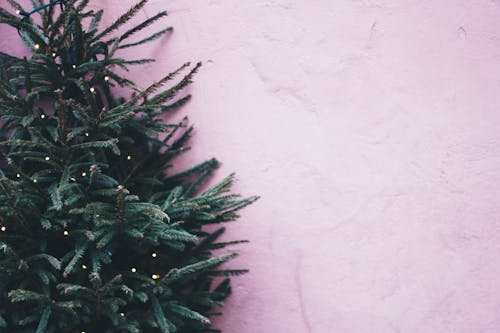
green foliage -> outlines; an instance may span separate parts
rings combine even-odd
[[[243,274],[246,270],[221,268],[223,264],[235,257],[235,252],[216,256],[213,252],[244,241],[219,241],[224,228],[207,231],[206,225],[232,221],[238,218],[237,211],[255,201],[256,197],[243,198],[230,192],[234,174],[204,192],[201,187],[220,163],[212,159],[173,175],[164,173],[175,157],[188,149],[186,145],[192,130],[185,119],[178,123],[165,123],[161,117],[185,104],[190,98],[181,91],[189,85],[201,64],[185,64],[144,89],[114,71],[117,67],[126,70],[131,65],[146,63],[151,59],[128,60],[115,56],[116,51],[156,40],[173,29],[166,28],[138,41],[130,41],[137,33],[167,16],[162,12],[132,27],[115,37],[109,37],[125,25],[145,4],[142,0],[105,29],[99,30],[103,11],[87,10],[87,0],[68,0],[62,12],[55,6],[48,6],[22,19],[15,11],[28,12],[14,0],[7,0],[13,9],[0,8],[0,22],[16,28],[32,55],[21,59],[0,52],[0,332],[35,333],[193,332],[214,332],[209,317],[217,313],[231,290],[228,276]],[[110,89],[117,85],[131,89],[134,95],[128,100],[115,98]],[[33,1],[33,5],[40,6],[43,1]]]

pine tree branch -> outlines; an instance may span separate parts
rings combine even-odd
[[[148,0],[141,0],[141,1],[128,10],[125,14],[121,15],[115,22],[94,37],[90,40],[91,42],[96,41],[100,39],[108,34],[113,31],[117,29],[124,24],[130,20],[138,11],[144,7]]]
[[[172,27],[168,27],[159,31],[148,37],[143,39],[136,42],[120,45],[119,44],[118,49],[122,49],[141,45],[155,40],[161,37],[168,32],[174,31]]]

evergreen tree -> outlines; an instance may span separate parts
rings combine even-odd
[[[43,0],[32,0],[33,9],[27,10],[14,0],[7,0],[12,8],[0,8],[0,22],[15,28],[31,53],[29,57],[19,58],[1,53],[0,61],[0,331],[12,333],[214,332],[209,317],[216,314],[230,292],[229,276],[242,274],[246,271],[220,267],[237,254],[233,253],[216,256],[212,252],[243,241],[222,242],[223,227],[208,232],[204,226],[236,220],[238,210],[254,202],[257,197],[243,198],[231,192],[233,174],[209,189],[200,188],[219,164],[212,159],[177,174],[169,175],[165,172],[176,156],[185,151],[192,128],[185,122],[165,123],[160,117],[179,108],[190,99],[181,90],[189,85],[200,66],[187,63],[144,89],[116,72],[117,67],[128,71],[129,66],[148,63],[153,59],[123,59],[116,55],[117,50],[138,46],[156,40],[172,30],[168,27],[140,40],[134,40],[135,34],[166,16],[166,12],[161,12],[120,34],[116,34],[148,1],[142,0],[105,29],[98,29],[104,11],[87,9],[88,0],[60,0],[45,4]],[[117,85],[131,89],[132,98],[116,99],[110,89]]]

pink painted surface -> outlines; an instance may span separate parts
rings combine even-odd
[[[234,280],[234,293],[217,325],[227,332],[249,333],[410,332],[500,332],[500,3],[496,1],[387,1],[381,0],[323,1],[276,0],[244,1],[153,0],[140,15],[142,19],[166,8],[171,15],[167,22],[175,27],[175,33],[159,42],[129,53],[130,57],[157,57],[157,63],[129,74],[143,86],[188,60],[205,62],[191,90],[195,97],[184,110],[197,127],[191,151],[181,159],[184,166],[215,156],[225,162],[217,179],[235,170],[239,174],[238,192],[263,195],[260,201],[243,212],[241,221],[229,226],[228,238],[247,238],[252,240],[232,266],[249,267],[252,273]],[[93,6],[106,8],[108,23],[133,3],[127,0],[93,1]],[[21,52],[15,35],[2,26],[0,48]]]

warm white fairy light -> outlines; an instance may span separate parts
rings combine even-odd
[[[5,226],[2,226],[0,229],[3,233],[4,232],[7,230]]]
[[[155,281],[156,280],[160,278],[160,275],[156,274],[153,274],[152,277]]]
[[[75,69],[76,69],[77,66],[76,65],[72,65],[72,68]]]
[[[81,173],[82,177],[84,177],[88,174],[85,172],[83,172]]]
[[[121,317],[125,317],[125,315],[122,311],[120,314]]]
[[[130,156],[129,154],[127,157],[127,160],[131,160],[132,158],[131,154]]]
[[[72,177],[69,179],[74,182],[75,180],[76,182],[76,178]]]
[[[36,178],[32,180],[34,181],[32,182],[37,183],[37,179]]]
[[[49,155],[48,157],[47,155],[45,158],[46,161],[49,161],[50,159]]]
[[[81,266],[83,270],[86,270],[87,268],[88,267],[84,264],[81,265]]]
[[[40,46],[39,44],[35,44],[34,48],[35,46],[35,50],[36,48],[37,50],[41,47]]]
[[[110,80],[109,79],[109,76],[105,76],[104,79],[106,81]]]
[[[150,255],[155,258],[157,257],[157,253],[155,252],[154,252]]]
[[[95,88],[93,87],[92,87],[88,90],[90,90],[90,92],[94,93],[95,92]]]
[[[66,230],[64,230],[63,234],[64,236],[68,236],[69,234],[70,233]]]
[[[83,134],[87,137],[90,135],[88,134],[90,133],[86,132]]]
[[[132,269],[131,267],[131,272],[135,273],[136,271],[137,273],[137,270],[134,266]]]
[[[18,14],[18,15],[22,12],[19,10],[20,9],[16,10],[16,14]]]
[[[40,117],[41,119],[45,119],[46,115],[45,117],[45,114],[41,114]]]
[[[17,178],[20,178],[21,176],[18,172],[16,175]]]
[[[54,59],[57,55],[54,51],[52,54],[52,57],[54,57]]]

